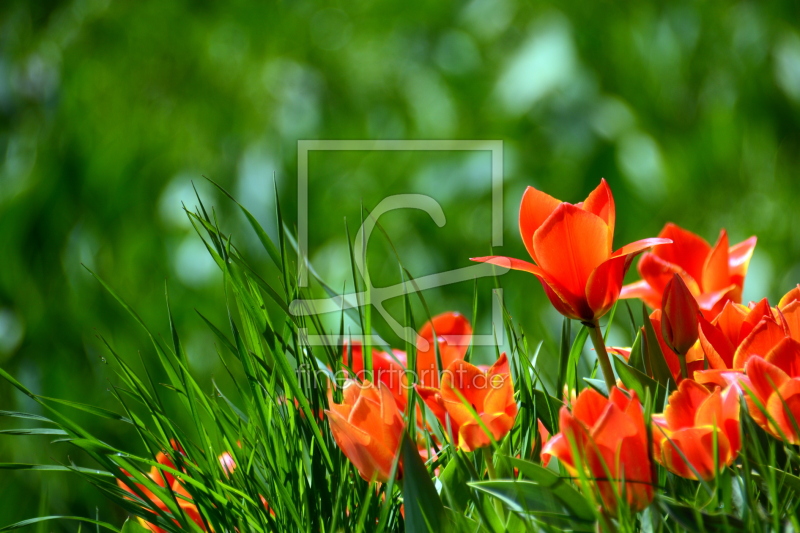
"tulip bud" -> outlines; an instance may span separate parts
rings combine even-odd
[[[665,288],[662,299],[662,319],[661,323],[663,339],[670,348],[678,354],[685,354],[694,345],[698,338],[698,319],[699,307],[695,298],[689,290],[680,275],[674,274],[672,279],[668,283]]]

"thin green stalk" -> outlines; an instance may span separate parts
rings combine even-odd
[[[688,379],[689,375],[688,374],[688,370],[686,360],[686,354],[681,353],[677,353],[680,365],[681,374],[683,379]]]
[[[493,462],[493,455],[491,446],[487,446],[482,448],[484,459],[486,465],[488,476],[490,480],[496,480],[497,478],[496,471]],[[495,509],[502,522],[505,523],[505,515],[502,502],[497,498],[493,498]]]
[[[615,386],[616,382],[613,370],[598,321],[584,323],[589,331],[589,333],[596,352],[598,361],[604,377],[609,394]]]

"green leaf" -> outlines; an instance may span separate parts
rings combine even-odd
[[[46,465],[23,463],[0,463],[0,470],[26,470],[47,471],[70,472],[77,472],[89,475],[111,477],[115,477],[111,473],[95,469],[85,468],[72,466],[54,465]]]
[[[121,533],[150,533],[150,529],[144,527],[136,520],[128,518],[121,529]]]
[[[561,501],[552,490],[537,483],[529,481],[505,480],[497,481],[486,481],[470,483],[470,486],[501,500],[512,511],[536,517],[550,525],[564,529],[568,528],[577,531],[594,531],[594,520],[586,521],[570,515]]]
[[[582,326],[573,343],[570,350],[567,367],[566,384],[571,390],[577,390],[578,386],[577,377],[577,367],[584,347],[589,335],[589,330],[586,326]],[[560,390],[555,393],[560,393]]]
[[[536,414],[551,435],[558,432],[558,413],[563,404],[561,401],[553,397],[538,389],[533,389],[532,392]]]
[[[559,353],[559,368],[556,385],[555,393],[560,395],[563,390],[567,374],[570,352],[571,320],[565,317],[562,324],[562,330]]]
[[[608,388],[604,380],[584,377],[584,381],[594,389],[605,397],[609,396]]]
[[[635,334],[635,338],[631,349],[631,353],[628,360],[628,363],[631,367],[636,369],[645,374],[647,373],[644,361],[642,339],[642,330],[637,330]]]
[[[711,514],[703,512],[696,508],[679,504],[662,498],[659,501],[661,507],[676,523],[690,532],[695,533],[700,533],[721,531],[730,532],[739,532],[746,533],[748,530],[745,525],[740,519],[733,516],[721,514]]]
[[[23,419],[35,420],[48,423],[55,423],[55,422],[47,418],[40,415],[14,411],[10,411],[0,410],[0,416],[4,416]]]
[[[54,435],[65,436],[69,434],[66,431],[54,428],[21,428],[17,429],[12,429],[0,430],[0,434],[15,435]]]
[[[516,458],[506,457],[511,465],[518,470],[521,475],[552,491],[570,511],[573,516],[583,521],[593,521],[595,516],[591,506],[578,490],[568,482],[552,471],[536,463]]]
[[[618,356],[612,356],[615,369],[620,379],[627,388],[635,392],[642,402],[646,396],[646,390],[650,389],[650,394],[656,401],[655,405],[663,405],[664,397],[667,390],[645,374],[628,364]]]
[[[470,492],[467,483],[472,480],[471,474],[460,453],[456,452],[445,468],[441,472],[439,479],[443,486],[443,492],[452,508],[462,511],[466,508],[470,498]]]
[[[117,533],[121,533],[121,531],[114,526],[105,522],[89,519],[84,517],[52,515],[35,518],[25,520],[0,528],[0,532],[15,530],[45,521],[54,520],[72,520],[87,523],[94,524]]]
[[[428,472],[420,457],[416,445],[411,441],[407,434],[404,434],[401,446],[401,453],[403,460],[403,494],[405,510],[405,532],[416,533],[429,531],[436,532],[445,531],[445,510]]]

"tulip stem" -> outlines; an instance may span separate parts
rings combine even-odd
[[[489,479],[493,480],[497,479],[497,476],[493,461],[493,455],[491,446],[484,446],[482,449]],[[505,522],[505,515],[502,503],[498,498],[494,498],[495,509],[502,522]]]
[[[604,377],[609,395],[616,384],[615,376],[605,344],[599,323],[596,319],[594,322],[589,322],[583,323],[588,327],[590,334],[596,353],[598,362]]]
[[[688,370],[686,360],[686,354],[678,353],[677,353],[680,365],[681,374],[683,379],[688,379]]]

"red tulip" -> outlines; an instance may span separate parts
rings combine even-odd
[[[743,385],[746,391],[745,398],[748,404],[748,411],[755,422],[770,434],[791,444],[800,444],[800,432],[797,427],[800,423],[800,342],[787,336],[771,349],[764,358],[756,355],[750,357],[745,366],[746,379]]]
[[[391,354],[380,350],[372,349],[373,381],[385,384],[392,393],[401,409],[406,405],[407,399],[407,383],[405,365],[406,367],[406,353],[400,350],[392,350]],[[363,347],[360,341],[346,342],[343,343],[342,364],[352,369],[357,379],[362,381],[366,379],[366,371],[363,353]]]
[[[464,451],[473,451],[478,448],[490,445],[493,439],[498,442],[512,429],[518,408],[514,398],[514,390],[506,355],[504,352],[497,361],[485,372],[462,360],[454,360],[443,374],[440,389],[421,386],[417,387],[418,392],[445,429],[450,428],[456,445]],[[487,430],[491,433],[491,437],[487,434]]]
[[[417,384],[428,387],[439,387],[439,373],[450,366],[455,360],[463,360],[471,341],[472,329],[468,319],[456,312],[446,312],[434,317],[420,328],[418,334],[422,339],[418,339],[416,368],[417,372]],[[437,341],[442,365],[438,368],[434,342],[434,333]]]
[[[699,309],[695,299],[682,279],[679,275],[675,274],[668,283],[663,294],[661,307],[662,311],[661,330],[664,341],[673,351],[679,354],[686,354],[698,339],[698,317]]]
[[[643,280],[623,287],[621,298],[640,298],[653,308],[658,308],[661,303],[663,291],[675,273],[681,276],[707,318],[713,318],[721,311],[726,302],[741,303],[743,283],[756,242],[756,237],[752,237],[729,248],[727,232],[723,229],[717,242],[713,248],[701,237],[669,222],[658,236],[672,240],[673,246],[659,247],[643,255],[637,267]]]
[[[573,404],[572,413],[564,406],[560,412],[560,432],[551,438],[544,447],[541,457],[550,456],[556,457],[574,476],[578,476],[578,469],[582,467],[590,485],[583,490],[596,491],[604,507],[614,516],[618,513],[620,502],[624,502],[634,512],[642,511],[653,499],[652,473],[642,406],[634,392],[626,393],[615,387],[607,399],[592,388],[584,389]]]
[[[155,466],[152,466],[147,476],[165,491],[163,498],[173,498],[166,492],[171,490],[174,494],[179,495],[176,499],[181,510],[190,519],[205,532],[205,526],[197,507],[192,501],[191,496],[180,481],[170,473],[163,471]],[[162,499],[143,485],[132,480],[127,482],[117,479],[118,486],[137,498],[141,498],[130,485],[134,484],[147,499],[164,513],[169,514],[169,508]],[[175,470],[176,467],[170,458],[163,452],[159,452],[156,457],[156,463]],[[139,517],[139,523],[154,533],[166,533],[163,529]],[[155,515],[155,511],[148,509]]]
[[[361,384],[351,380],[345,384],[342,404],[330,403],[330,409],[326,411],[334,439],[342,451],[356,467],[362,477],[368,481],[387,482],[396,456],[398,452],[405,425],[400,411],[389,388],[384,384],[379,382],[377,387],[368,381]],[[402,476],[402,462],[397,469],[398,478]]]
[[[575,205],[560,201],[532,187],[527,188],[521,202],[519,221],[522,240],[535,265],[521,260],[497,256],[474,258],[472,260],[532,273],[539,279],[550,301],[559,312],[568,317],[592,323],[610,310],[619,297],[623,279],[634,256],[655,245],[669,243],[670,239],[656,238],[637,241],[612,252],[612,245],[615,223],[615,208],[612,192],[604,179],[600,184],[582,203]]]
[[[753,355],[763,356],[784,338],[790,335],[791,331],[784,315],[777,309],[770,308],[769,303],[764,299],[750,308],[728,302],[718,316],[711,322],[700,316],[700,341],[707,360],[709,368],[723,370],[741,370],[748,359]]]
[[[736,458],[741,446],[738,391],[733,387],[711,391],[691,380],[683,380],[676,391],[671,394],[664,415],[653,415],[653,437],[656,460],[672,472],[684,478],[709,480],[725,467],[730,465]]]
[[[439,383],[439,373],[456,360],[463,359],[471,342],[472,328],[467,318],[456,312],[446,312],[435,316],[418,330],[416,371],[417,375],[417,382],[424,386],[437,387]],[[393,349],[391,354],[374,349],[372,358],[374,381],[386,384],[392,392],[400,407],[404,408],[407,401],[406,392],[406,378],[407,354],[401,350]],[[358,340],[349,345],[346,341],[343,346],[342,364],[353,370],[359,380],[363,380],[366,376],[362,345]],[[441,368],[437,367],[436,350],[434,343],[434,332],[442,364]]]
[[[664,314],[661,309],[655,309],[649,316],[652,325],[661,350],[668,367],[677,384],[684,379],[680,361],[681,357],[685,358],[685,362],[687,367],[687,377],[692,377],[694,372],[702,370],[705,366],[704,355],[700,343],[695,343],[683,354],[676,352],[669,345],[663,335],[663,332],[665,328],[663,324]]]

